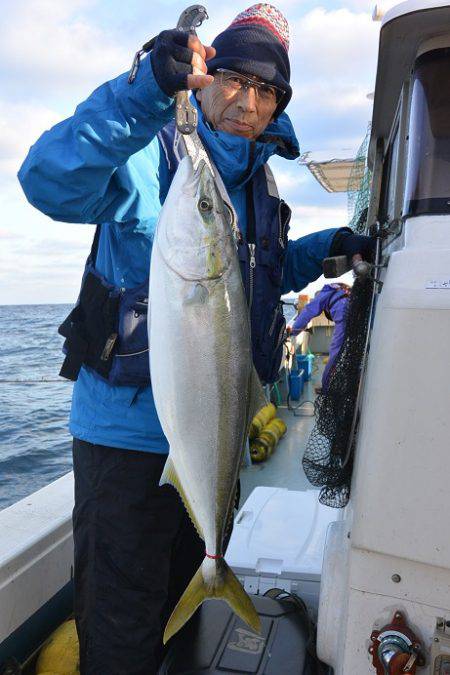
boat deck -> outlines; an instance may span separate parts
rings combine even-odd
[[[301,462],[308,438],[314,425],[313,404],[316,396],[315,387],[320,386],[323,367],[323,357],[317,356],[315,365],[311,380],[305,383],[304,391],[299,402],[293,402],[294,406],[305,403],[294,411],[288,409],[284,398],[283,404],[277,408],[277,415],[287,424],[287,433],[277,446],[273,454],[264,462],[243,468],[241,472],[241,506],[257,486],[275,487],[282,487],[292,490],[299,490],[303,491],[312,488],[304,473]]]

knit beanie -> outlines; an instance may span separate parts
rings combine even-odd
[[[211,45],[216,49],[216,55],[207,62],[209,72],[211,73],[220,68],[228,69],[249,76],[255,76],[267,83],[282,89],[285,93],[279,102],[276,111],[276,116],[280,115],[290,101],[292,94],[292,90],[289,83],[290,79],[290,67],[288,54],[289,42],[289,27],[287,21],[281,12],[272,5],[264,3],[258,3],[241,12],[226,29],[215,38]]]

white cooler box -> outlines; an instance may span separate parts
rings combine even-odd
[[[275,587],[294,593],[302,598],[314,618],[317,616],[323,553],[328,525],[342,517],[342,511],[324,506],[318,503],[318,490],[293,491],[282,488],[258,487],[251,494],[240,510],[235,520],[233,533],[226,554],[226,560],[233,569],[247,592],[251,594],[263,594],[268,590]]]

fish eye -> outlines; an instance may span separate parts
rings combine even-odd
[[[201,212],[210,212],[212,209],[212,202],[206,197],[201,197],[198,203],[198,206]]]

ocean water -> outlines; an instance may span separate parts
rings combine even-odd
[[[0,510],[37,490],[71,470],[71,438],[68,431],[68,418],[73,384],[57,376],[63,359],[61,351],[63,340],[57,332],[57,328],[70,311],[70,305],[21,305],[17,306],[0,306]],[[294,308],[290,305],[284,305],[284,311],[288,320],[294,315]]]
[[[19,306],[0,306],[0,510],[47,484],[71,470],[71,439],[67,426],[73,384],[57,376],[63,359],[61,350],[63,339],[57,334],[57,328],[70,310],[70,305],[23,305]]]

